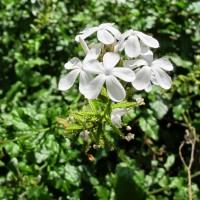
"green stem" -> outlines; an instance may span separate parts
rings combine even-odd
[[[167,186],[162,188],[156,189],[147,193],[149,195],[151,195],[165,191],[165,190],[169,190],[170,189],[169,186]]]
[[[111,101],[109,101],[106,106],[104,113],[103,117],[104,115],[104,119],[106,115],[111,112]]]
[[[151,195],[162,192],[166,190],[169,190],[170,189],[169,186],[167,186],[162,188],[156,189],[147,193],[149,195]],[[194,178],[200,175],[200,171],[196,172],[195,174],[191,175],[191,178]]]

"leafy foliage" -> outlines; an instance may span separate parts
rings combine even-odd
[[[128,0],[125,4],[121,4],[116,1],[86,0],[81,1],[35,0],[29,1],[5,0],[0,2],[0,16],[1,20],[0,33],[0,156],[0,199],[105,199],[126,199],[131,198],[155,200],[164,199],[188,199],[187,188],[187,174],[179,157],[178,150],[180,144],[184,139],[185,131],[192,127],[196,130],[198,136],[200,129],[200,102],[199,98],[200,82],[200,1],[179,0],[153,1]],[[124,118],[124,123],[129,125],[135,135],[135,139],[129,142],[115,137],[116,150],[100,148],[101,149],[88,148],[87,155],[82,141],[78,136],[76,142],[68,139],[73,132],[67,133],[65,128],[58,123],[59,118],[66,119],[72,114],[74,109],[78,108],[80,112],[90,112],[80,109],[85,101],[75,87],[64,93],[58,92],[57,85],[64,63],[75,55],[82,57],[79,45],[74,42],[74,36],[85,27],[97,25],[104,22],[115,22],[119,28],[125,30],[132,28],[151,34],[160,41],[161,48],[156,51],[157,56],[168,55],[175,67],[173,74],[173,88],[166,92],[159,88],[155,88],[151,93],[137,93],[131,98],[135,99],[141,95],[145,100],[145,106],[135,107]],[[197,200],[200,195],[199,162],[199,145],[197,141],[192,172],[192,182],[193,198]],[[187,162],[190,157],[190,145],[185,145],[183,154]],[[124,135],[130,132],[124,126],[120,130]]]

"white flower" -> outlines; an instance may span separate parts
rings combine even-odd
[[[111,44],[115,42],[115,38],[119,40],[121,35],[121,34],[117,29],[113,27],[114,25],[114,23],[103,23],[97,27],[93,27],[87,28],[81,32],[79,36],[78,34],[75,38],[76,41],[79,42],[79,37],[82,36],[80,37],[84,40],[85,39],[94,33],[97,32],[97,36],[98,40],[104,44]]]
[[[88,62],[86,71],[90,73],[99,74],[86,86],[84,94],[86,98],[91,99],[96,99],[101,91],[102,87],[103,87],[104,83],[106,83],[107,93],[110,99],[116,102],[119,102],[125,99],[126,93],[123,87],[116,77],[117,77],[127,82],[132,82],[135,78],[135,74],[131,69],[124,67],[115,67],[120,60],[120,56],[116,53],[111,52],[107,52],[104,56],[103,59],[103,63],[98,62],[100,61],[95,60],[91,60]]]
[[[121,117],[125,114],[127,113],[127,108],[115,108],[111,113],[111,120],[113,124],[114,125],[120,128],[121,128]]]
[[[75,57],[73,58],[68,62],[66,63],[64,67],[67,69],[72,69],[72,71],[68,73],[65,77],[61,78],[58,85],[59,90],[65,91],[71,88],[75,82],[75,81],[79,74],[80,76],[79,91],[83,94],[85,86],[89,83],[88,82],[92,80],[92,75],[91,77],[90,73],[86,72],[85,69],[87,66],[88,61],[93,59],[97,59],[100,53],[100,48],[96,48],[94,49],[90,49],[82,63],[78,58]]]
[[[115,52],[120,51],[121,51],[124,49],[125,49],[125,53],[128,57],[133,58],[134,58],[140,55],[142,46],[146,45],[147,47],[158,48],[159,46],[159,44],[157,40],[152,37],[145,34],[141,32],[137,31],[135,31],[131,29],[122,34],[120,40],[116,46],[115,47]]]
[[[140,59],[130,60],[124,61],[124,66],[133,69],[138,69],[136,68],[141,67],[136,73],[136,78],[132,83],[132,84],[137,90],[141,90],[145,89],[148,93],[150,91],[152,87],[152,83],[156,85],[160,85],[161,87],[165,89],[169,89],[171,86],[171,77],[164,71],[169,71],[173,70],[173,66],[169,60],[165,58],[161,58],[154,61],[153,60],[153,54],[150,50],[149,53],[142,56],[146,59]]]
[[[82,140],[87,142],[89,140],[89,136],[90,132],[86,130],[85,130],[81,132],[80,131],[80,136]]]

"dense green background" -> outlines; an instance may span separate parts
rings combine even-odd
[[[101,0],[60,0],[0,0],[0,7],[0,163],[0,200],[15,199],[39,199],[43,200],[57,199],[61,200],[70,199],[131,200],[188,199],[187,188],[187,173],[180,160],[178,153],[178,147],[184,139],[185,131],[189,127],[195,128],[197,135],[200,130],[200,101],[199,97],[200,79],[200,1],[190,0],[156,0],[148,1],[142,0],[128,1],[124,4],[120,4],[115,1]],[[140,92],[135,94],[144,98],[146,105],[133,110],[132,115],[126,120],[132,128],[136,138],[130,142],[119,140],[115,151],[110,151],[106,149],[94,150],[90,152],[96,159],[91,162],[83,152],[81,140],[71,146],[62,129],[57,122],[56,117],[67,118],[69,109],[77,107],[85,101],[79,94],[76,87],[66,92],[60,92],[57,88],[58,79],[66,73],[63,67],[64,63],[75,56],[83,59],[83,53],[80,46],[74,41],[74,37],[87,26],[99,25],[104,22],[114,22],[122,32],[131,28],[150,34],[159,40],[161,47],[154,52],[157,57],[168,56],[174,65],[174,71],[170,74],[173,78],[173,87],[167,91],[157,87],[150,93]],[[197,176],[192,179],[192,186],[194,199],[200,199],[200,178]],[[192,175],[200,171],[199,146],[198,141],[195,150],[195,158],[192,170]],[[183,153],[185,159],[189,161],[191,148],[189,144],[184,146]]]

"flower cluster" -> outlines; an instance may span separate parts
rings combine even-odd
[[[152,84],[158,85],[165,89],[169,89],[171,86],[171,78],[165,71],[171,71],[173,67],[170,61],[164,58],[153,60],[153,53],[150,48],[158,48],[159,44],[156,39],[141,32],[134,30],[129,30],[122,34],[114,27],[114,23],[104,23],[96,27],[87,28],[74,38],[75,40],[81,44],[86,55],[86,56],[82,62],[76,57],[67,62],[64,67],[68,70],[72,70],[68,74],[59,81],[59,89],[64,91],[70,89],[73,85],[79,76],[79,90],[88,100],[97,99],[104,86],[106,87],[108,97],[115,102],[120,102],[124,100],[126,96],[126,92],[124,88],[127,84],[131,83],[136,90],[144,90],[148,92],[152,89]],[[93,34],[97,34],[97,38],[100,43],[96,44],[87,44],[86,39]]]

